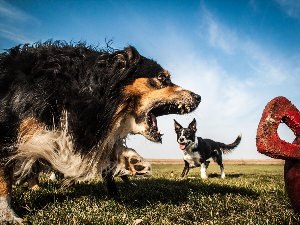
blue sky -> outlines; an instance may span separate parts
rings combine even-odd
[[[139,136],[130,136],[127,142],[128,146],[133,147],[146,158],[181,158],[181,153],[177,145],[173,125],[174,118],[185,126],[195,117],[198,124],[198,135],[204,137],[227,143],[231,143],[240,132],[243,136],[241,145],[232,153],[224,157],[230,159],[249,159],[266,158],[256,152],[255,141],[256,129],[263,109],[267,102],[276,96],[283,95],[290,99],[300,109],[300,0],[237,0],[183,1],[179,0],[165,1],[124,0],[100,1],[62,1],[0,0],[0,51],[22,43],[48,40],[85,41],[89,44],[105,46],[105,39],[113,41],[112,48],[122,48],[130,44],[136,47],[142,55],[154,59],[171,72],[174,82],[183,87],[194,91],[202,96],[202,102],[195,112],[185,116],[166,116],[158,118],[159,127],[165,135],[162,145],[154,144]],[[280,126],[279,135],[289,141],[293,140],[293,135],[285,126]]]

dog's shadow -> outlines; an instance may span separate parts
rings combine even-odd
[[[126,194],[125,186],[121,185],[120,189],[122,190],[122,202],[126,204],[135,207],[143,207],[143,206],[159,202],[160,203],[175,204],[175,205],[190,201],[189,200],[191,195],[200,196],[198,195],[211,196],[216,195],[237,194],[255,199],[257,199],[259,195],[258,193],[249,189],[240,187],[231,186],[224,184],[215,184],[203,182],[199,179],[194,179],[192,180],[188,179],[178,180],[156,179],[150,180],[143,180],[139,181],[137,189],[131,188]]]
[[[132,207],[141,207],[156,203],[179,204],[189,201],[190,195],[202,195],[207,196],[233,194],[237,194],[255,199],[257,199],[259,194],[249,189],[221,184],[210,183],[204,182],[199,179],[194,179],[172,180],[160,178],[156,179],[149,179],[133,180],[137,186],[132,186],[122,182],[117,182],[121,195],[121,196],[117,201],[121,204],[129,205]],[[20,217],[26,215],[31,211],[35,211],[43,208],[51,202],[62,202],[73,198],[78,198],[84,196],[89,196],[101,201],[110,199],[107,196],[104,186],[101,182],[77,184],[67,188],[59,188],[59,185],[55,184],[42,184],[42,188],[38,191],[27,191],[25,195],[20,188],[13,199],[13,206]],[[25,196],[30,196],[27,199]],[[25,205],[28,208],[24,208]]]

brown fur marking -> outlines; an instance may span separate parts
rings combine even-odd
[[[11,168],[6,168],[0,167],[0,196],[6,196],[11,194],[12,186],[12,172]]]
[[[124,93],[128,96],[136,96],[140,99],[134,110],[138,114],[142,111],[146,109],[155,102],[161,102],[162,98],[165,101],[177,101],[175,100],[179,98],[182,99],[184,98],[189,99],[191,98],[190,92],[182,89],[182,88],[176,85],[169,86],[163,87],[165,88],[155,89],[157,88],[151,86],[148,78],[137,78],[133,83],[129,85],[125,88]],[[153,80],[157,80],[155,77]]]
[[[44,129],[46,127],[36,119],[32,117],[27,117],[29,118],[24,119],[21,123],[19,127],[19,136],[20,140],[25,141],[25,142],[34,134]]]

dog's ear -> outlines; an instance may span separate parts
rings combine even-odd
[[[130,47],[126,47],[124,50],[125,54],[126,52],[127,59],[131,65],[135,65],[139,62],[141,57],[138,51],[132,46],[128,46]]]
[[[125,50],[117,51],[114,54],[114,59],[115,67],[121,71],[123,72],[124,70],[132,68],[135,68],[138,63],[139,62],[141,57],[139,53],[134,47],[130,46],[125,48],[123,49]],[[102,60],[98,61],[101,62],[102,62]]]
[[[188,128],[193,130],[195,133],[197,130],[196,126],[197,126],[195,118],[194,118],[190,124],[189,124]]]
[[[184,128],[174,119],[175,132],[177,132],[181,129]]]

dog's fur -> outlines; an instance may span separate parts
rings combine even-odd
[[[152,175],[152,169],[151,164],[135,151],[134,149],[123,146],[124,147],[119,148],[116,153],[115,157],[111,157],[110,163],[108,168],[103,170],[102,176],[106,185],[107,191],[110,197],[119,198],[119,193],[115,181],[114,177],[119,177],[126,183],[134,186],[135,184],[131,183],[128,176],[139,175]],[[39,184],[39,176],[41,171],[48,172],[52,171],[49,179],[54,180],[58,178],[63,178],[63,175],[56,171],[53,171],[49,166],[47,162],[37,161],[33,167],[32,172],[25,177],[19,184],[20,185],[26,182],[28,183],[28,188],[34,190],[40,189]]]
[[[241,135],[238,136],[235,141],[231,144],[226,144],[219,142],[214,141],[210,139],[203,139],[200,137],[196,137],[196,132],[197,130],[196,125],[196,121],[195,119],[189,124],[188,128],[184,128],[174,119],[175,130],[177,137],[177,141],[179,144],[179,146],[183,153],[183,157],[185,165],[181,175],[183,177],[188,174],[190,168],[198,167],[202,168],[200,170],[201,178],[206,179],[207,177],[206,170],[209,164],[207,160],[211,158],[220,166],[221,172],[221,178],[225,178],[225,174],[222,159],[222,153],[226,154],[230,152],[239,145],[241,139]]]
[[[0,203],[0,221],[10,221],[21,222],[10,207],[10,203],[14,162],[18,162],[19,168],[15,173],[16,179],[20,180],[31,172],[32,165],[38,160],[45,160],[56,170],[62,173],[69,182],[87,180],[99,173],[109,164],[109,159],[115,150],[116,153],[128,134],[141,134],[151,141],[161,142],[161,135],[158,130],[156,117],[173,113],[181,114],[193,111],[198,105],[201,97],[174,84],[170,81],[170,74],[154,61],[140,55],[136,49],[130,46],[122,50],[108,51],[100,50],[80,44],[71,44],[50,41],[50,42],[18,46],[0,54]]]

